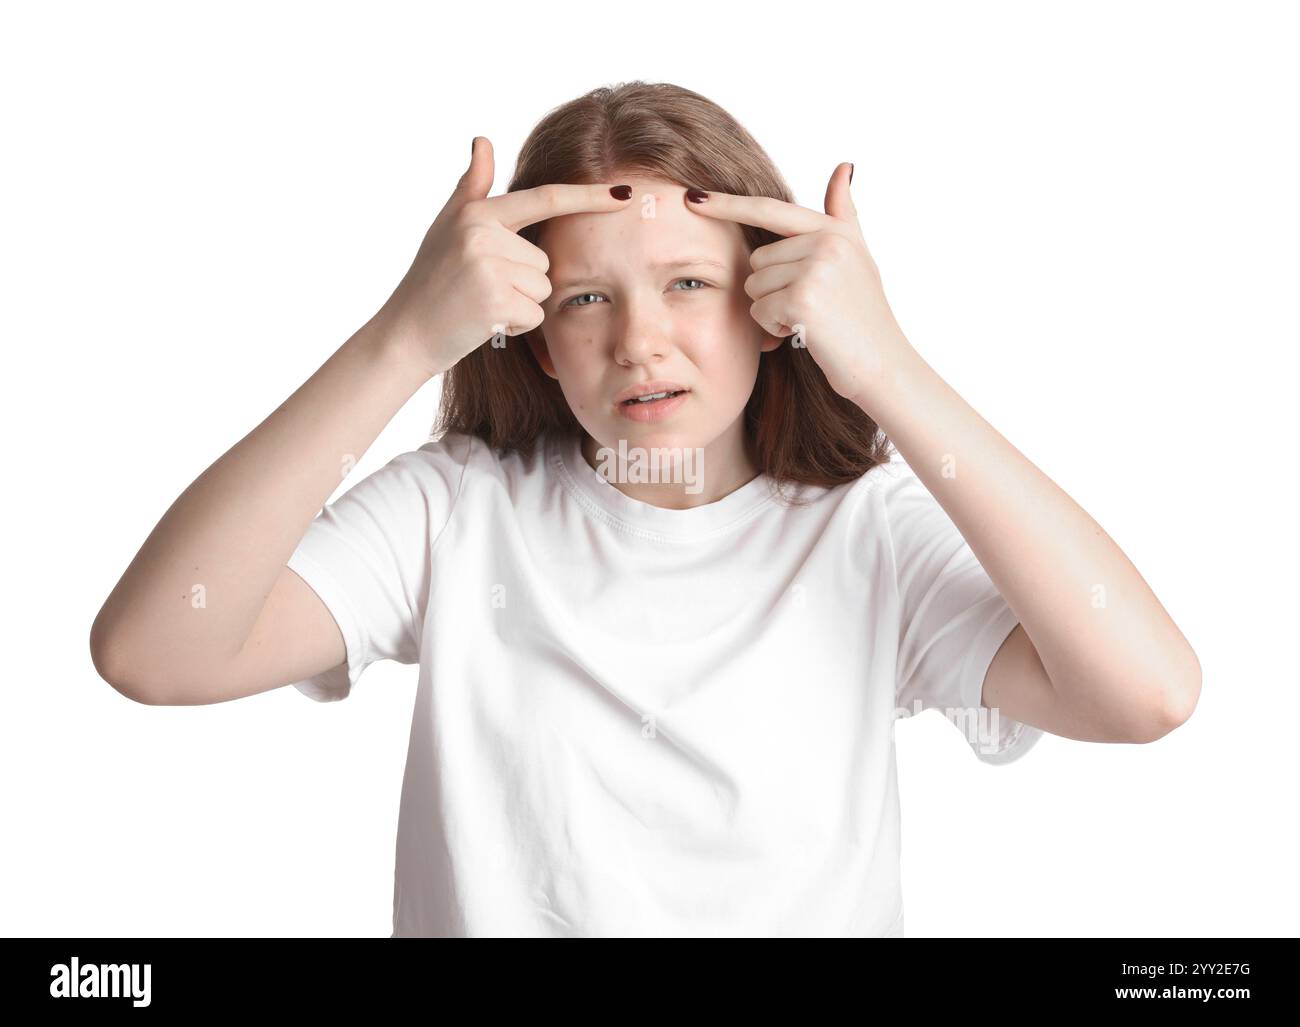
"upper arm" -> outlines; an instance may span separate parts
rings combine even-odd
[[[150,690],[150,704],[206,704],[242,697],[291,684],[316,701],[344,698],[365,667],[378,660],[418,661],[421,627],[431,576],[433,546],[449,519],[468,458],[470,440],[456,436],[401,453],[319,511],[281,568],[237,656],[203,672],[199,681],[188,675],[183,694],[170,697],[168,684]]]
[[[1051,682],[1038,653],[1022,624],[1017,624],[1007,637],[989,665],[983,682],[982,705],[1015,720],[1033,724],[1046,732],[1082,741],[1107,742],[1144,742],[1160,736],[1161,732],[1153,731],[1149,721],[1116,722],[1115,712],[1100,705],[1070,701],[1060,694]]]
[[[186,681],[183,702],[174,702],[163,696],[154,700],[153,705],[196,705],[216,703],[253,695],[319,674],[344,662],[346,651],[342,633],[323,600],[288,566],[282,568],[241,651],[229,665],[217,668],[203,681]]]
[[[1050,733],[1068,735],[1070,731],[1064,730],[1066,717],[1062,713],[1055,691],[1037,653],[1022,624],[1018,623],[1005,639],[989,665],[983,681],[981,703],[987,709],[997,709],[1010,718],[1035,725]]]
[[[234,674],[239,696],[252,694],[310,678],[346,662],[347,655],[342,631],[320,596],[293,570],[286,566],[281,572],[254,627],[237,660]]]

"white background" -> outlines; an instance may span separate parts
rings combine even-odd
[[[1195,647],[1205,672],[1202,700],[1189,723],[1153,745],[1088,744],[1048,735],[1021,762],[986,767],[938,713],[898,723],[907,935],[1175,936],[1297,933],[1296,612],[1295,394],[1299,253],[1296,30],[1285,4],[825,4],[610,5],[40,4],[6,6],[0,33],[4,144],[0,265],[7,455],[3,611],[8,659],[0,718],[0,934],[45,936],[389,935],[395,831],[417,667],[375,664],[345,703],[316,704],[289,687],[230,703],[179,709],[136,705],[96,676],[87,651],[91,620],[141,543],[180,491],[275,408],[385,301],[466,165],[475,133],[493,140],[500,193],[528,129],[551,108],[599,85],[634,79],[673,81],[720,102],[757,136],[805,206],[819,209],[836,163],[855,161],[854,198],[894,310],[913,345],[977,410],[1094,516],[1132,559]],[[428,436],[439,384],[432,381],[397,415],[339,492]]]

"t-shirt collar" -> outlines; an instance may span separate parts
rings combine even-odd
[[[637,532],[666,538],[693,539],[727,531],[746,521],[776,498],[773,480],[762,473],[720,499],[703,505],[685,509],[668,509],[629,497],[605,480],[585,459],[581,450],[583,434],[579,432],[568,436],[549,435],[546,444],[547,462],[558,474],[565,485],[588,511],[600,519],[610,519]]]

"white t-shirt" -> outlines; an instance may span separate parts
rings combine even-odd
[[[365,667],[380,658],[421,665],[397,828],[393,936],[902,936],[899,811],[894,742],[894,717],[929,708],[978,712],[985,670],[1018,621],[946,513],[906,464],[898,459],[836,489],[795,486],[807,506],[786,507],[763,474],[716,502],[685,510],[663,509],[625,496],[584,462],[578,438],[547,438],[530,457],[499,455],[477,438],[453,433],[397,456],[320,512],[288,563],[331,610],[346,643],[347,663],[294,686],[321,702],[345,698]],[[978,723],[950,715],[979,759],[1004,764],[1028,752],[1042,731],[986,711]]]

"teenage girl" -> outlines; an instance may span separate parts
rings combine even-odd
[[[850,197],[851,164],[834,169],[822,212],[799,206],[765,152],[729,114],[700,95],[672,85],[635,82],[596,90],[549,113],[525,142],[509,191],[495,198],[492,144],[476,136],[469,165],[388,302],[261,424],[202,474],[166,512],[107,600],[90,633],[97,671],[122,694],[145,704],[210,704],[289,685],[317,700],[344,699],[368,664],[384,658],[420,666],[397,838],[393,933],[397,935],[903,935],[894,719],[924,709],[942,709],[985,763],[1017,760],[1046,732],[1086,741],[1151,742],[1186,719],[1200,694],[1200,668],[1192,649],[1128,559],[1088,515],[957,395],[909,344],[887,304]],[[445,376],[434,439],[396,457],[321,510],[338,483],[409,397],[434,376]],[[666,454],[657,474],[638,457]]]

